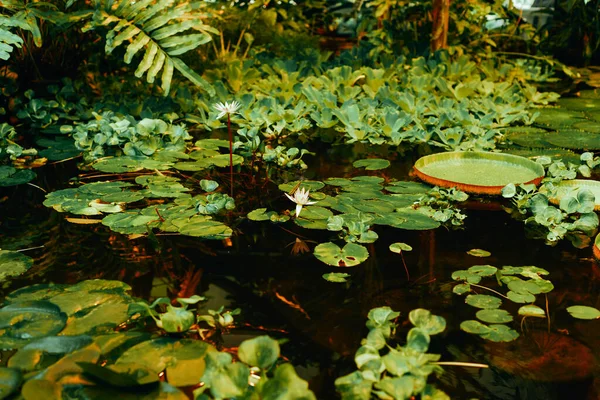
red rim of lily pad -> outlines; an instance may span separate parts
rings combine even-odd
[[[433,185],[450,188],[454,187],[468,193],[494,195],[500,195],[503,188],[510,183],[517,184],[530,184],[539,185],[544,175],[544,170],[541,165],[524,157],[509,154],[485,152],[449,152],[425,156],[416,161],[413,172],[422,180]],[[474,165],[477,169],[473,170]]]
[[[558,195],[549,199],[552,204],[556,205],[560,204],[560,201],[564,193],[560,193],[561,188],[577,190],[585,189],[590,191],[595,194],[596,200],[594,211],[600,211],[600,181],[593,180],[577,179],[572,180],[564,180],[557,184],[559,191]]]
[[[598,234],[595,239],[593,247],[593,253],[596,259],[600,260],[600,234]]]

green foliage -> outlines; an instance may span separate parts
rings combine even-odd
[[[127,43],[124,60],[128,65],[140,51],[144,50],[144,55],[135,72],[136,77],[146,76],[147,83],[152,83],[161,71],[161,87],[165,96],[169,93],[174,69],[178,71],[194,84],[211,93],[211,89],[204,80],[177,56],[181,55],[211,41],[210,33],[217,33],[217,31],[204,23],[204,15],[198,4],[187,2],[177,2],[173,0],[163,0],[153,4],[148,0],[132,4],[127,1],[118,2],[98,0],[92,17],[83,28],[83,32],[113,25],[106,35],[105,52],[109,54],[118,47]]]
[[[358,370],[335,380],[336,389],[344,399],[369,399],[374,398],[409,399],[419,395],[424,398],[450,399],[447,395],[426,381],[431,373],[440,374],[444,371],[436,362],[440,359],[440,355],[427,353],[431,336],[445,331],[446,322],[443,317],[433,315],[428,310],[422,309],[412,310],[409,314],[409,319],[413,326],[407,334],[406,345],[392,347],[391,340],[397,327],[394,321],[399,317],[400,313],[392,311],[389,307],[374,308],[369,312],[367,324],[369,332],[354,356]]]
[[[19,144],[15,142],[17,135],[16,129],[10,125],[6,123],[2,123],[0,126],[0,160],[3,160],[7,158],[11,160],[15,160],[19,157],[26,155],[34,155],[38,152],[34,149],[23,149]]]
[[[541,308],[533,304],[536,300],[536,295],[552,291],[554,287],[552,283],[541,277],[550,274],[546,270],[533,266],[525,266],[521,267],[505,266],[501,269],[488,265],[475,265],[466,270],[460,270],[453,272],[452,279],[461,282],[453,287],[453,293],[460,295],[479,289],[487,290],[495,295],[471,294],[465,297],[465,302],[473,307],[480,309],[476,314],[477,319],[491,325],[484,324],[476,320],[469,320],[461,322],[461,329],[469,333],[476,334],[487,340],[498,342],[506,342],[514,340],[519,336],[518,332],[506,325],[514,320],[512,316],[508,311],[499,308],[502,304],[502,298],[518,304],[526,304],[518,309],[518,314],[524,317],[531,317],[546,318],[546,312]],[[496,281],[501,288],[506,285],[507,293],[503,294],[479,283],[486,278]]]
[[[234,363],[231,354],[223,352],[212,352],[207,354],[206,363],[206,369],[201,379],[204,385],[194,391],[194,398],[198,400],[218,399],[235,397],[241,399],[259,398],[296,399],[316,399],[313,393],[308,387],[308,383],[298,377],[292,365],[287,363],[275,365],[280,355],[280,348],[278,342],[266,336],[260,336],[242,342],[238,349],[238,357],[240,362]]]
[[[205,300],[202,296],[195,295],[189,298],[178,298],[174,300],[183,306],[177,307],[172,305],[170,299],[162,297],[155,300],[150,304],[144,301],[134,303],[129,305],[128,314],[132,316],[139,313],[141,318],[149,316],[153,319],[158,327],[169,333],[180,333],[188,331],[196,321],[195,314],[187,309],[187,306]],[[160,305],[166,305],[166,311],[163,313],[159,313],[154,309]]]
[[[576,178],[578,170],[589,175],[591,167],[596,167],[596,162],[590,152],[581,154],[582,164],[578,166],[569,162],[567,166],[561,161],[552,162],[546,157],[541,157],[536,161],[546,165],[547,177],[542,181],[542,185],[537,189],[531,185],[507,185],[502,192],[503,197],[510,198],[514,207],[506,210],[516,217],[524,219],[532,237],[545,239],[546,244],[554,245],[566,237],[576,248],[583,248],[590,245],[592,236],[596,233],[599,223],[598,217],[594,211],[596,202],[594,193],[586,188],[567,185],[561,188],[561,182],[568,184],[569,180]]]
[[[135,180],[137,185],[126,182],[96,182],[83,185],[77,188],[64,189],[49,193],[44,203],[47,207],[51,207],[60,212],[67,212],[79,215],[91,216],[108,214],[100,222],[117,232],[125,234],[146,234],[154,229],[210,239],[221,239],[232,234],[232,229],[212,218],[235,208],[235,201],[226,194],[215,192],[193,196],[189,193],[191,189],[185,186],[177,178],[160,174],[158,175],[140,175]],[[217,189],[216,182],[205,181],[199,183],[202,189]],[[172,199],[172,202],[151,205],[153,199]],[[143,206],[142,201],[146,203],[146,208],[133,208],[127,204]]]
[[[567,310],[574,318],[590,320],[596,319],[600,319],[600,310],[593,307],[578,305],[580,306],[572,306],[567,308]]]
[[[33,259],[25,255],[18,251],[2,250],[0,248],[0,283],[5,282],[10,277],[19,276],[28,270],[33,264]]]
[[[115,116],[112,112],[106,112],[101,115],[93,113],[95,119],[83,124],[76,125],[73,136],[77,148],[84,151],[85,160],[91,161],[108,155],[151,156],[158,150],[173,151],[183,151],[186,146],[186,140],[192,139],[183,125],[166,124],[163,120],[146,118],[138,121],[130,117],[123,118]]]

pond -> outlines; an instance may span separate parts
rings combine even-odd
[[[280,340],[282,357],[294,365],[299,376],[307,381],[319,400],[337,397],[333,381],[355,370],[354,356],[368,332],[365,323],[370,309],[387,306],[400,313],[398,335],[400,345],[411,326],[407,319],[412,309],[423,308],[445,319],[447,326],[444,332],[431,338],[430,352],[441,354],[441,360],[484,364],[489,367],[444,366],[444,373],[434,382],[452,398],[525,399],[598,398],[600,391],[600,338],[597,334],[598,322],[573,319],[565,309],[577,304],[595,306],[600,305],[600,269],[589,248],[577,249],[564,241],[553,247],[528,237],[524,225],[502,209],[510,202],[498,197],[474,196],[461,204],[461,212],[467,216],[462,227],[443,227],[427,230],[407,230],[378,225],[379,240],[365,245],[369,252],[367,261],[351,268],[328,266],[311,254],[316,245],[336,238],[335,231],[305,229],[290,222],[278,224],[245,220],[233,224],[235,234],[228,239],[207,241],[184,235],[165,233],[131,239],[102,225],[72,224],[64,215],[42,205],[46,195],[36,187],[23,185],[2,189],[1,202],[0,248],[6,250],[33,249],[23,252],[35,259],[33,268],[3,286],[4,297],[18,288],[37,283],[74,284],[89,279],[119,280],[131,285],[133,296],[142,298],[206,296],[207,301],[198,304],[199,315],[224,307],[228,310],[241,309],[232,327],[207,339],[221,350],[234,352],[243,340],[267,334]],[[519,304],[506,300],[503,306],[511,316],[509,327],[519,338],[504,342],[485,340],[461,330],[461,322],[475,319],[477,308],[465,303],[465,296],[452,293],[457,282],[453,273],[478,265],[501,267],[537,266],[550,273],[543,278],[553,283],[553,290],[539,294],[537,303],[551,318],[518,315]],[[394,147],[354,145],[320,149],[301,178],[321,181],[331,177],[383,176],[386,180],[417,180],[411,173],[414,162],[430,149],[400,150]],[[257,188],[242,183],[236,199],[247,212],[259,205],[257,199],[271,196],[276,210],[293,207],[273,182]],[[61,189],[78,171],[73,161],[45,166],[38,173],[37,185],[52,190]],[[370,156],[391,160],[389,169],[370,171],[354,168],[352,162]],[[495,277],[483,274],[485,280],[471,288],[473,293],[493,294],[483,286],[499,290]],[[347,272],[346,283],[323,280],[323,273]],[[400,253],[390,251],[393,243],[408,244]],[[5,366],[13,351],[6,351],[2,358]],[[217,181],[227,181],[225,173]],[[131,179],[124,174],[116,179]]]

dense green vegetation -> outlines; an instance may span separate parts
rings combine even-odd
[[[600,163],[600,80],[592,64],[600,59],[599,1],[573,0],[556,3],[553,22],[538,29],[527,23],[512,3],[378,0],[329,2],[324,0],[251,2],[159,0],[79,0],[40,2],[9,0],[0,4],[0,186],[8,191],[27,184],[46,192],[43,206],[65,214],[71,223],[104,225],[110,231],[160,247],[158,235],[184,235],[203,241],[229,240],[243,234],[247,223],[261,230],[266,224],[320,234],[312,250],[315,259],[330,267],[351,267],[368,262],[380,233],[391,229],[429,231],[437,228],[460,229],[467,215],[466,201],[489,202],[470,186],[454,184],[465,174],[451,168],[438,186],[395,177],[387,172],[398,158],[452,151],[507,153],[529,158],[539,172],[540,185],[518,180],[502,186],[503,209],[522,222],[529,235],[553,245],[566,238],[577,248],[597,249],[600,200],[596,168]],[[196,295],[135,299],[128,285],[116,280],[89,280],[71,284],[38,283],[9,292],[0,311],[0,349],[13,350],[0,370],[0,398],[96,399],[109,397],[149,399],[312,399],[317,398],[279,348],[287,339],[259,335],[238,344],[236,351],[221,345],[241,310],[211,309],[205,315],[194,309],[205,298]],[[408,313],[409,329],[397,324],[399,313],[386,306],[373,308],[367,316],[368,333],[355,355],[356,370],[335,379],[335,389],[342,399],[449,399],[434,381],[449,366],[488,367],[480,364],[444,362],[428,351],[432,336],[444,332],[447,320],[420,307]],[[478,309],[476,318],[460,321],[461,330],[493,343],[517,340],[527,317],[544,319],[551,325],[547,296],[554,288],[546,269],[533,266],[474,265],[451,274],[456,283],[446,294],[465,295],[465,303]],[[342,146],[361,146],[367,150],[344,176],[311,174],[311,160]],[[27,277],[35,261],[18,250],[0,250],[0,282],[12,289],[13,279]],[[79,173],[50,188],[35,173],[58,163],[76,164]],[[572,305],[566,310],[577,319],[599,320],[600,312],[591,305]],[[331,285],[348,284],[351,274],[333,271],[322,275]],[[399,241],[390,245],[411,279],[404,255],[412,246]],[[312,251],[298,234],[295,252]],[[499,307],[506,301],[519,305],[516,313]],[[484,188],[492,173],[480,170]],[[485,250],[473,249],[471,256],[490,256]]]

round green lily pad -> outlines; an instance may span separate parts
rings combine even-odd
[[[500,309],[483,309],[476,312],[476,317],[482,321],[489,323],[498,324],[512,322],[513,318],[508,311]]]
[[[238,352],[238,357],[245,363],[253,367],[257,367],[263,370],[267,370],[278,360],[280,353],[280,348],[278,342],[268,336],[260,336],[255,338],[246,340],[239,345]]]
[[[66,324],[67,316],[62,312],[58,306],[47,301],[27,301],[10,304],[0,309],[0,348],[5,349],[10,349],[19,348],[38,338],[54,335],[62,331]]]
[[[478,295],[468,295],[465,299],[465,303],[478,308],[485,309],[497,309],[502,303],[500,299],[494,296],[477,294]]]
[[[538,185],[544,175],[544,170],[542,166],[526,158],[505,154],[485,152],[446,152],[422,157],[414,164],[414,171],[419,178],[431,184],[444,187],[455,187],[465,192],[472,193],[499,195],[504,187],[510,183],[517,185],[522,183],[527,184],[532,183]]]
[[[536,125],[541,125],[556,129],[570,127],[575,123],[580,121],[586,116],[581,112],[558,108],[546,108],[542,109],[536,109],[531,111],[540,113],[535,122]]]
[[[4,250],[0,250],[0,282],[5,281],[8,277],[19,276],[28,270],[33,264],[33,259],[17,251]]]
[[[339,273],[333,272],[335,273],[327,273],[322,275],[322,277],[326,280],[330,282],[339,283],[343,283],[347,282],[347,278],[348,278],[352,275],[345,273]]]
[[[390,162],[388,160],[375,158],[371,158],[369,159],[358,160],[353,163],[354,168],[359,168],[363,167],[367,170],[377,170],[384,169],[390,166]]]
[[[574,318],[590,320],[596,319],[600,319],[600,310],[593,307],[577,305],[573,306],[567,308],[567,310]]]
[[[600,135],[585,132],[573,129],[562,129],[557,134],[547,138],[547,142],[555,146],[568,149],[585,150],[600,150]]]
[[[366,247],[353,243],[348,243],[342,248],[331,242],[330,242],[317,245],[314,250],[315,257],[326,264],[339,267],[351,267],[360,264],[368,258],[369,254]]]
[[[538,131],[524,132],[518,132],[507,134],[506,138],[513,143],[523,147],[532,148],[543,148],[554,147],[546,139],[553,136],[557,133],[545,131],[544,129],[536,128],[533,129],[539,129]]]

